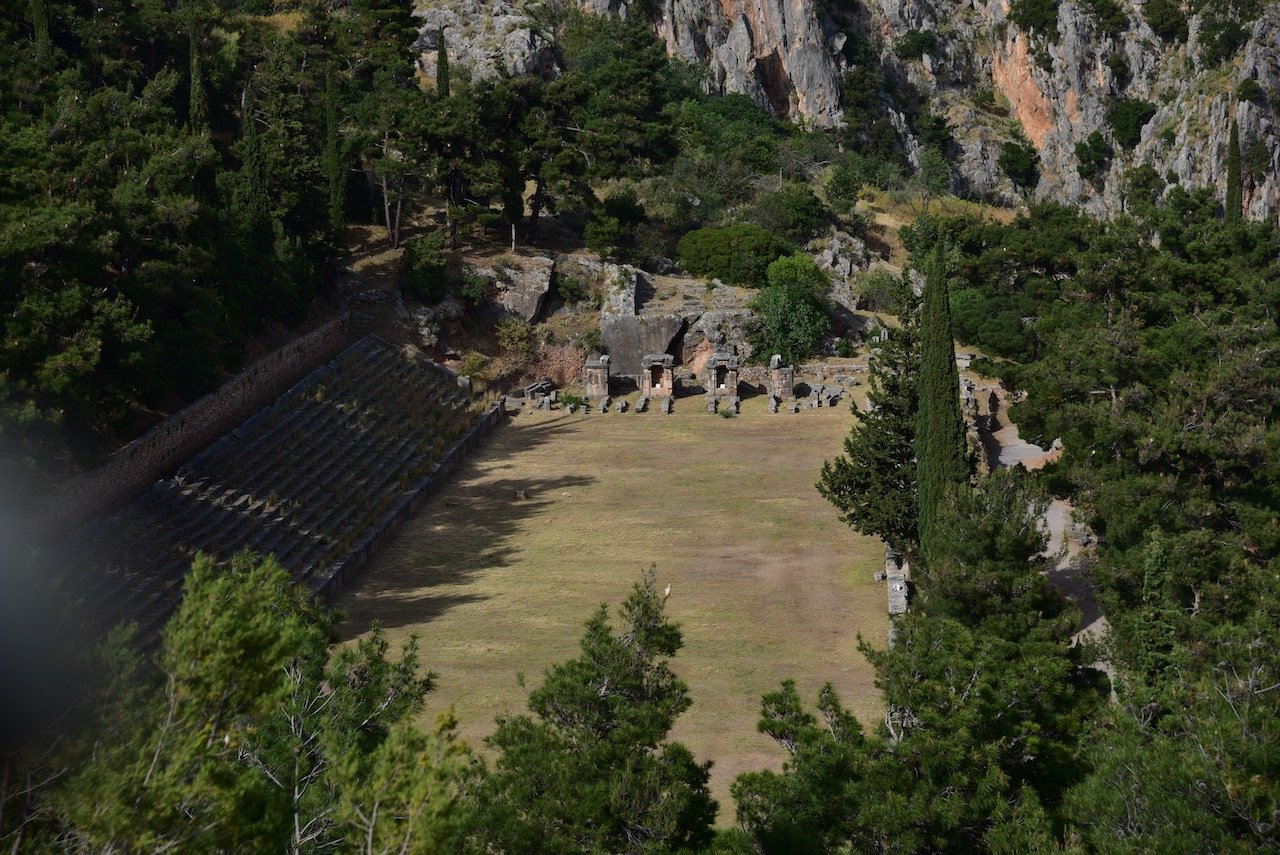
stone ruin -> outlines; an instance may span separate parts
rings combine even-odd
[[[738,397],[738,382],[739,362],[738,357],[730,353],[716,352],[708,359],[704,370],[703,383],[706,396],[711,399]]]
[[[648,398],[670,398],[674,396],[675,386],[673,369],[674,357],[670,354],[662,353],[644,355],[641,362],[642,370],[639,383],[641,396]]]
[[[609,397],[610,387],[609,381],[610,373],[609,355],[596,355],[586,361],[584,369],[585,396],[589,399]]]
[[[775,354],[770,358],[769,373],[766,381],[769,400],[769,413],[777,413],[782,401],[795,399],[795,370],[793,366],[784,366],[780,355]]]
[[[888,612],[891,617],[904,614],[908,611],[910,570],[909,561],[886,543],[885,548],[885,569],[876,574],[876,580],[887,582]]]

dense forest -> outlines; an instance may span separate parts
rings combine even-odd
[[[908,193],[922,215],[902,232],[911,270],[877,286],[877,305],[899,315],[872,358],[871,402],[818,485],[851,525],[913,556],[915,596],[887,651],[864,647],[887,706],[883,722],[860,724],[829,689],[808,703],[788,681],[761,700],[760,728],[788,753],[784,771],[745,773],[734,783],[734,827],[717,829],[705,763],[668,735],[694,698],[669,664],[683,640],[647,577],[612,617],[605,607],[587,620],[579,656],[552,668],[529,694],[529,712],[500,720],[486,760],[456,737],[449,717],[427,731],[414,721],[434,683],[414,647],[392,652],[380,636],[339,646],[334,616],[306,599],[270,558],[242,556],[225,569],[199,557],[159,651],[144,657],[123,629],[99,646],[64,635],[78,691],[50,693],[57,723],[0,744],[0,843],[15,851],[439,852],[1262,851],[1280,847],[1280,427],[1280,244],[1274,224],[1241,222],[1239,196],[1188,192],[1136,166],[1127,214],[1104,224],[1061,206],[1033,206],[1007,223],[938,213],[929,203],[951,191],[949,127],[909,96],[912,130],[928,143],[912,164],[877,92],[890,85],[868,53],[845,87],[846,126],[822,132],[775,121],[744,96],[704,96],[699,71],[669,58],[643,21],[620,22],[546,6],[537,22],[557,50],[556,74],[475,82],[443,62],[426,88],[412,62],[415,23],[398,0],[270,2],[32,0],[0,10],[0,419],[5,477],[47,477],[93,461],[171,400],[196,396],[243,362],[246,341],[268,324],[297,324],[345,254],[348,223],[380,224],[386,243],[406,246],[406,288],[427,299],[461,287],[439,262],[466,229],[502,227],[522,242],[567,241],[643,267],[666,265],[759,288],[760,343],[798,359],[823,346],[823,275],[800,249],[829,225],[865,235],[858,195],[883,190]],[[1064,456],[1039,474],[976,471],[956,398],[954,339],[981,350],[983,370],[1023,393],[1012,414],[1026,436],[1063,443]],[[1098,538],[1095,578],[1112,631],[1100,647],[1072,643],[1079,611],[1048,583],[1038,514],[1051,496],[1070,498]],[[1016,179],[1035,170],[1033,152],[1010,147],[1001,165]]]

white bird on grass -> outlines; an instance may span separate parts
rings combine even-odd
[[[664,589],[663,598],[664,602],[671,594],[672,587],[671,583],[668,583]]]

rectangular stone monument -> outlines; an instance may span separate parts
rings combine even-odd
[[[610,394],[609,371],[609,355],[598,355],[588,359],[584,367],[584,378],[585,394],[587,398],[592,399],[606,397]]]
[[[767,382],[767,392],[780,401],[794,399],[795,375],[794,367],[782,365],[780,355],[774,354],[770,362],[770,371]]]
[[[723,352],[714,352],[705,365],[702,385],[708,398],[727,398],[737,396],[739,362],[738,357],[732,354]]]
[[[642,396],[652,398],[669,398],[674,396],[674,377],[673,370],[674,358],[671,354],[661,353],[655,353],[644,356],[641,361],[642,369],[639,386]]]

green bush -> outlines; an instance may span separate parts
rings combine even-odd
[[[1258,102],[1263,99],[1264,93],[1257,81],[1251,78],[1242,81],[1237,90],[1237,99],[1241,101]]]
[[[902,59],[919,59],[925,54],[935,54],[938,47],[938,37],[932,30],[910,30],[899,40],[894,49],[895,54]]]
[[[1143,7],[1143,14],[1148,24],[1157,36],[1167,42],[1185,42],[1188,37],[1188,28],[1187,19],[1178,0],[1149,0]]]
[[[595,297],[589,285],[583,278],[568,273],[557,273],[555,284],[556,290],[561,300],[568,305],[574,305],[590,301]]]
[[[749,339],[755,355],[761,360],[773,354],[781,354],[784,363],[795,365],[819,351],[830,326],[826,313],[824,296],[828,283],[825,275],[807,254],[797,254],[779,259],[769,265],[767,272],[768,286],[762,289],[750,305],[756,315],[749,331]]]
[[[1270,152],[1264,140],[1257,140],[1248,146],[1245,150],[1242,161],[1245,173],[1256,183],[1263,181],[1271,166]]]
[[[1126,98],[1113,102],[1109,111],[1109,119],[1117,143],[1126,148],[1133,148],[1140,141],[1142,128],[1153,118],[1157,111],[1156,105],[1139,99]]]
[[[836,355],[841,358],[852,358],[855,354],[855,346],[853,342],[847,338],[841,337],[836,344]]]
[[[1004,142],[997,164],[1020,188],[1033,188],[1038,180],[1040,159],[1037,149],[1028,141],[1015,141]]]
[[[842,163],[833,170],[827,189],[827,196],[834,209],[842,213],[852,208],[862,187],[869,186],[884,190],[899,189],[904,185],[903,171],[897,163],[857,152],[850,152]]]
[[[802,244],[813,237],[829,217],[827,208],[806,184],[787,182],[779,190],[762,195],[749,210],[744,219],[794,244]]]
[[[1013,0],[1010,6],[1009,17],[1019,29],[1028,32],[1035,32],[1051,41],[1057,41],[1058,0]]]
[[[445,295],[447,290],[445,246],[444,232],[435,231],[404,241],[400,272],[400,282],[402,293],[409,297],[431,303],[439,302]]]
[[[489,285],[488,280],[470,267],[466,267],[463,272],[462,281],[459,291],[460,296],[476,306],[487,298]]]
[[[1075,152],[1077,159],[1077,171],[1082,179],[1091,180],[1100,175],[1106,168],[1112,156],[1112,151],[1100,131],[1095,131],[1084,141],[1078,142],[1075,147]]]
[[[878,268],[867,272],[861,277],[858,289],[858,308],[874,312],[899,313],[906,301],[907,287],[899,277],[882,268]]]
[[[1116,0],[1086,0],[1086,5],[1098,21],[1103,32],[1113,37],[1119,36],[1128,26],[1128,18],[1123,9]]]
[[[726,227],[707,227],[694,230],[681,237],[677,247],[677,259],[681,266],[693,275],[718,278],[727,283],[759,288],[766,284],[766,271],[770,263],[792,249],[786,242],[755,224],[745,223]]]

